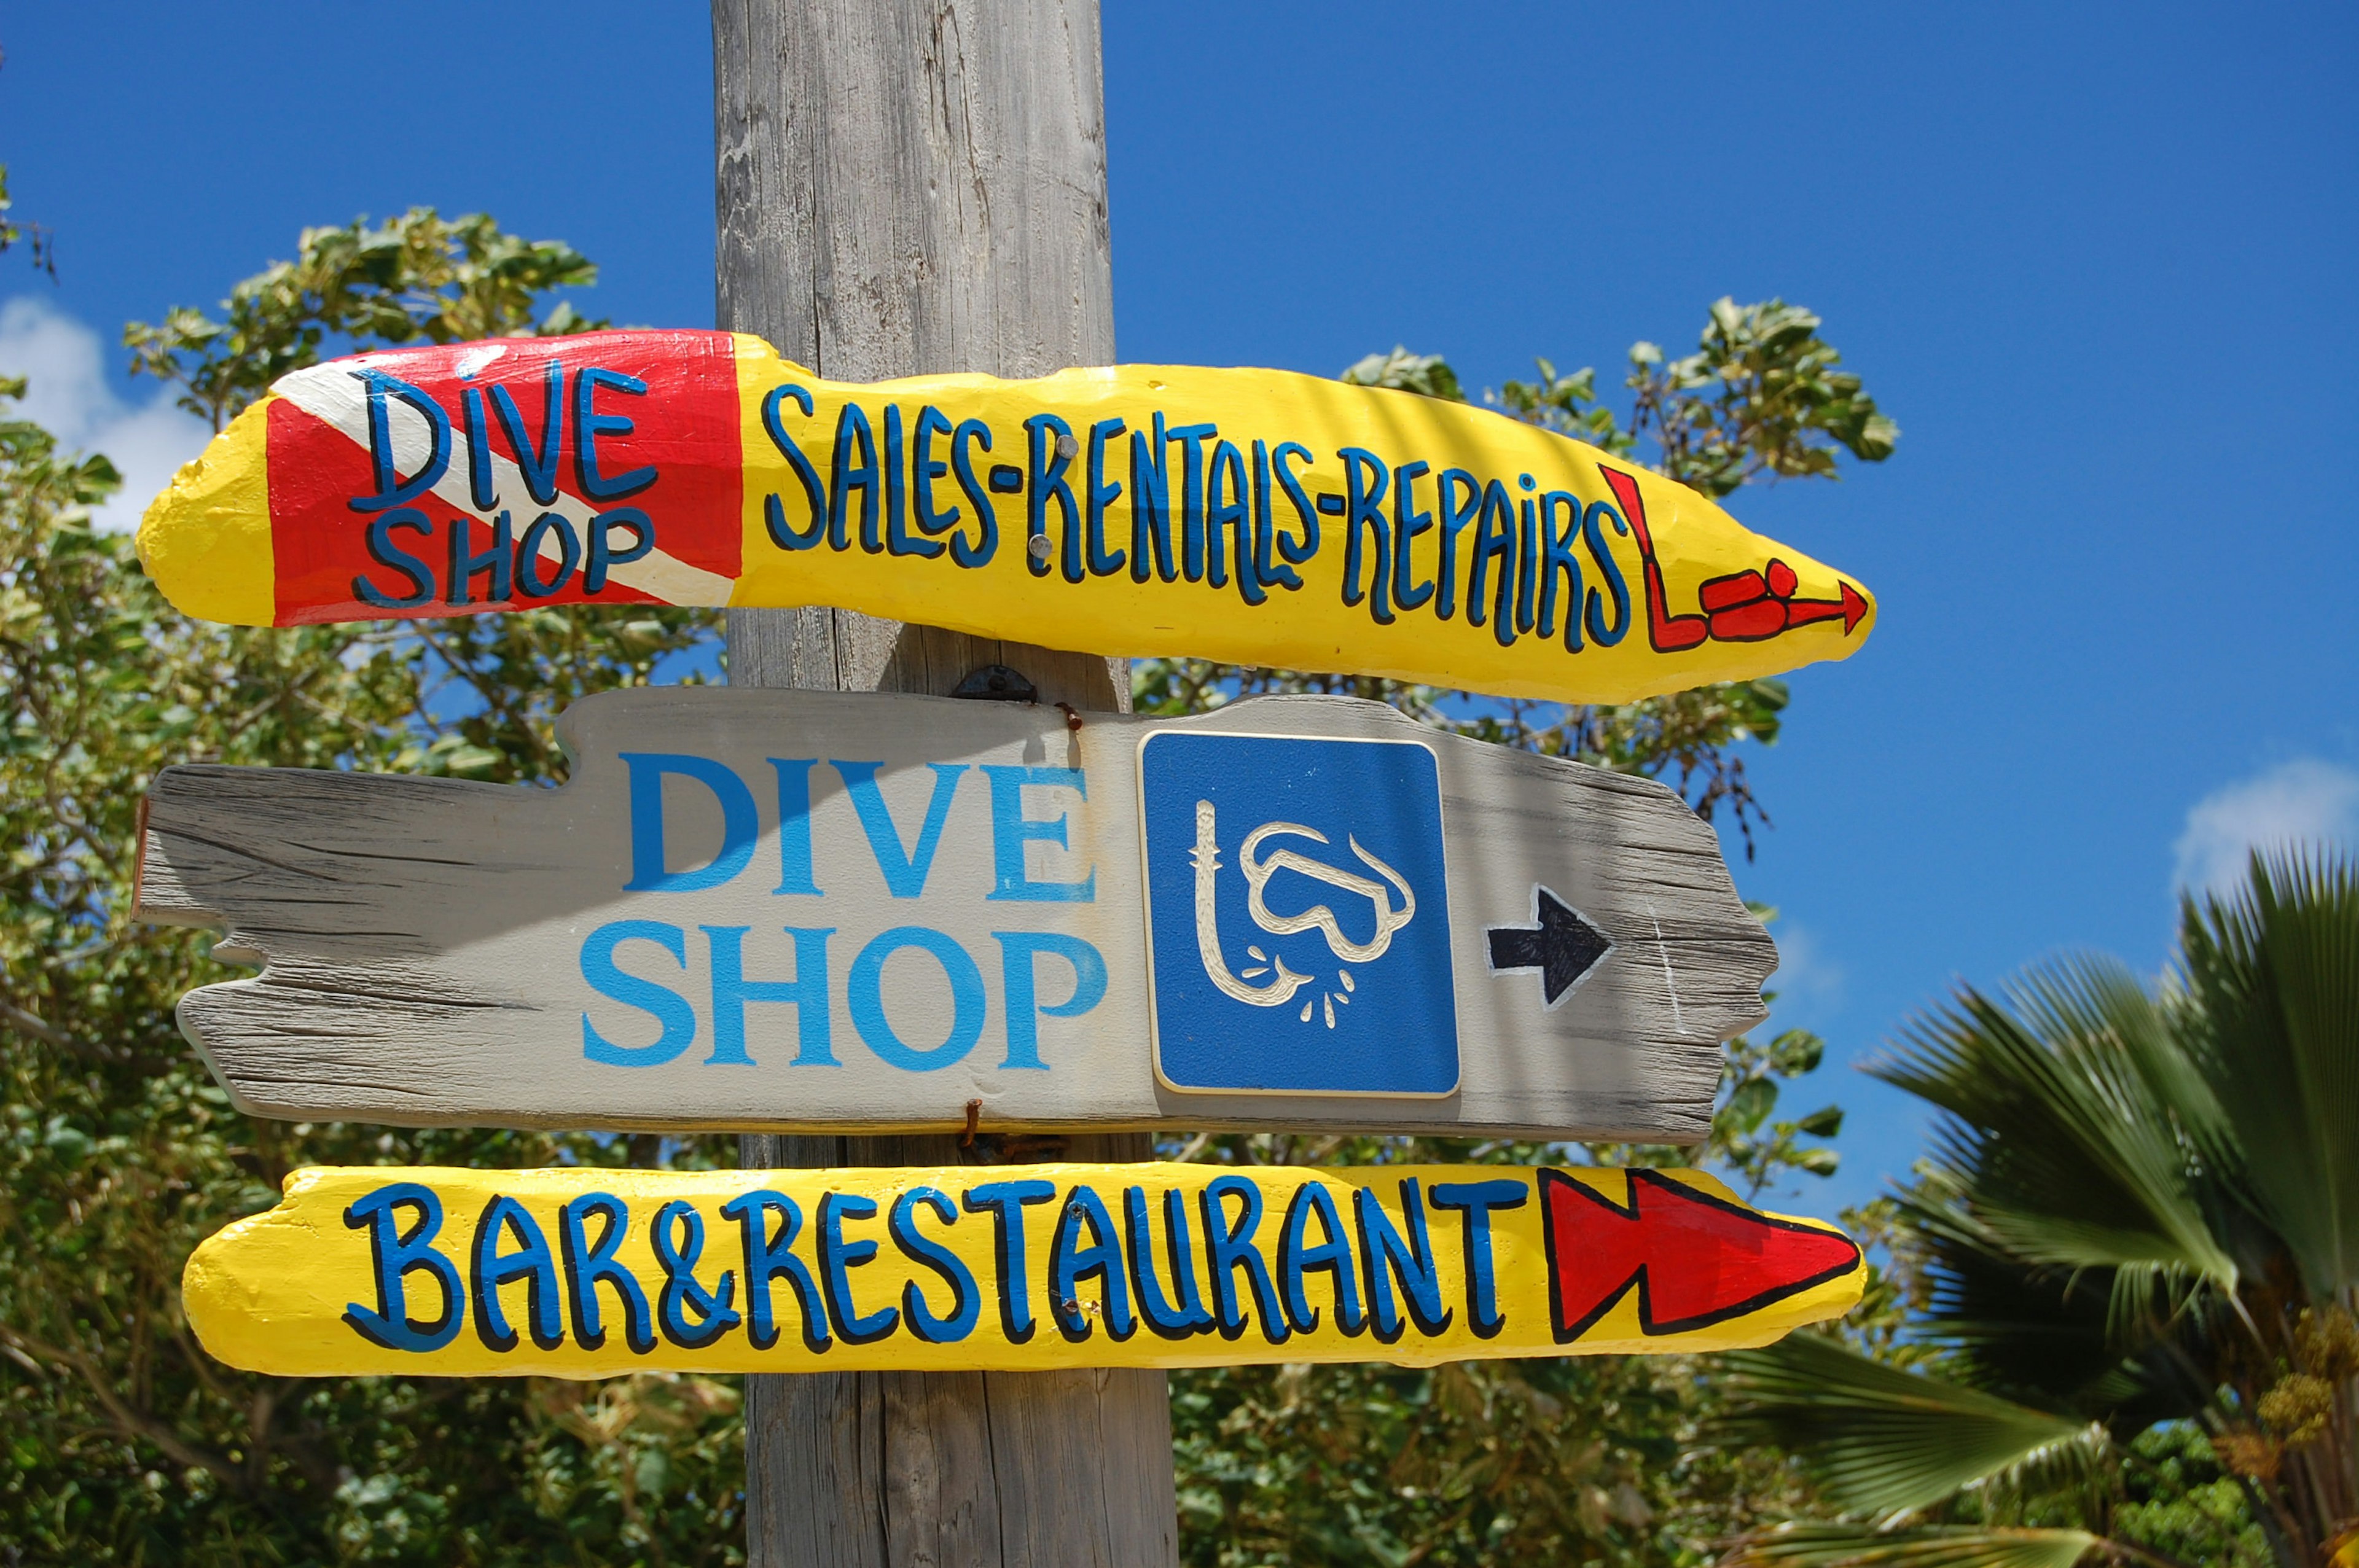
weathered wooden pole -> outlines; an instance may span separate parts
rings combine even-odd
[[[859,380],[954,370],[1021,376],[1114,359],[1099,18],[1093,0],[714,0],[718,325],[764,336],[788,357],[831,378]],[[1166,1379],[1158,1371],[756,1375],[746,1379],[748,1560],[753,1568],[1177,1563],[1176,1525]],[[1128,708],[1125,663],[811,608],[729,612],[728,676],[734,685],[945,693],[978,667],[1006,664],[1075,709]],[[745,1138],[749,1167],[951,1162],[962,1157],[956,1137]],[[1146,1158],[1144,1134],[1070,1139],[1073,1159]]]

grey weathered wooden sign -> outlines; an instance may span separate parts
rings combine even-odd
[[[733,1129],[1270,1127],[1693,1141],[1707,1130],[1723,1038],[1758,1021],[1774,945],[1736,897],[1711,830],[1660,784],[1428,730],[1382,705],[1310,696],[1258,699],[1166,721],[996,702],[794,691],[669,688],[608,694],[577,704],[560,727],[575,769],[558,790],[350,773],[188,766],[158,776],[146,821],[139,910],[149,920],[223,929],[216,954],[263,972],[189,994],[179,1017],[241,1108],[257,1115],[415,1124]]]

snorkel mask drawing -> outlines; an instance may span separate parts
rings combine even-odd
[[[1256,926],[1277,936],[1316,929],[1343,965],[1373,963],[1386,952],[1395,935],[1412,921],[1418,905],[1410,884],[1395,870],[1347,835],[1349,848],[1382,881],[1318,861],[1292,849],[1279,848],[1262,857],[1259,848],[1272,838],[1297,837],[1325,846],[1330,838],[1314,828],[1288,822],[1268,822],[1248,834],[1238,849],[1238,864],[1248,888],[1247,909]],[[1253,945],[1245,950],[1257,962],[1240,975],[1232,972],[1223,955],[1218,926],[1216,895],[1220,862],[1214,806],[1200,798],[1195,808],[1196,838],[1190,856],[1195,871],[1195,925],[1201,960],[1214,987],[1231,999],[1256,1007],[1285,1006],[1313,979]],[[1269,880],[1279,871],[1290,871],[1368,901],[1375,914],[1375,935],[1364,944],[1349,939],[1330,906],[1317,903],[1299,914],[1280,916],[1268,909],[1265,893]],[[1337,987],[1323,998],[1326,1026],[1335,1028],[1335,1006],[1348,1003],[1357,987],[1349,968],[1337,968]],[[1305,1000],[1299,1017],[1308,1023],[1320,1003]]]

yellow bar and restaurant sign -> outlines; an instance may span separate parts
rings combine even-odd
[[[1864,1275],[1858,1246],[1825,1224],[1754,1211],[1701,1172],[1493,1166],[1384,1166],[1344,1170],[1145,1163],[749,1172],[309,1168],[291,1174],[278,1206],[231,1225],[199,1247],[184,1274],[185,1311],[206,1349],[234,1366],[287,1376],[363,1374],[603,1376],[644,1368],[718,1371],[1023,1368],[1368,1360],[1419,1365],[1481,1357],[1688,1352],[1760,1345],[1857,1303]]]

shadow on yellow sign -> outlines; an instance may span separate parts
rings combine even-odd
[[[1854,1306],[1864,1276],[1859,1247],[1829,1226],[1751,1210],[1700,1172],[1421,1166],[1344,1170],[1055,1164],[1021,1167],[698,1173],[314,1168],[293,1173],[278,1207],[232,1225],[197,1249],[183,1281],[187,1313],[205,1348],[235,1367],[285,1375],[376,1374],[605,1376],[638,1368],[755,1370],[1029,1368],[1373,1360],[1419,1365],[1479,1357],[1687,1352],[1760,1345]]]

